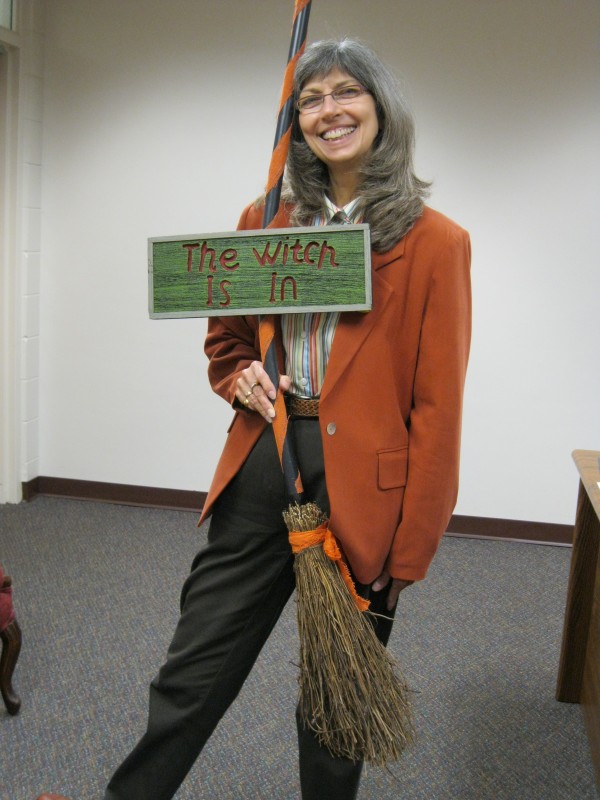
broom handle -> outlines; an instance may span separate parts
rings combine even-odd
[[[295,0],[294,15],[289,53],[282,89],[273,151],[267,181],[263,228],[269,227],[278,211],[280,202],[284,170],[290,143],[293,114],[293,80],[296,64],[305,47],[311,4],[311,0]],[[276,415],[273,423],[273,427],[287,494],[292,502],[302,502],[302,485],[297,461],[288,432],[287,415],[283,394],[278,391],[279,375],[275,329],[276,324],[274,315],[261,316],[259,329],[262,361],[266,372],[278,392],[274,404]]]
[[[267,228],[272,221],[279,208],[284,170],[290,143],[293,114],[293,82],[296,63],[304,51],[311,7],[311,0],[295,0],[294,16],[289,53],[282,88],[274,143],[267,181],[265,207],[263,218],[263,227]]]

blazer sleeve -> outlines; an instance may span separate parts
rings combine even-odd
[[[393,577],[414,580],[423,578],[445,531],[457,499],[463,393],[470,343],[471,317],[470,263],[471,253],[469,236],[462,228],[455,226],[447,231],[446,240],[440,243],[431,274],[423,315],[409,424],[408,474],[403,503],[401,521],[397,529],[386,566]]]
[[[255,360],[260,360],[260,344],[258,336],[258,318],[253,316],[229,316],[225,317],[209,317],[208,330],[204,348],[209,361],[208,372],[209,381],[214,391],[232,405],[236,404],[236,382],[242,370],[246,368]],[[260,229],[261,213],[255,205],[249,205],[244,210],[237,225],[238,230]]]

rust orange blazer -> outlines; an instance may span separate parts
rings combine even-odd
[[[391,576],[407,580],[423,579],[452,513],[457,498],[463,387],[469,350],[471,315],[470,286],[470,243],[466,230],[428,207],[410,231],[387,254],[372,253],[372,309],[369,313],[345,312],[340,315],[321,394],[319,422],[323,441],[326,482],[331,507],[330,526],[341,544],[358,581],[370,584],[387,564]],[[209,358],[209,379],[214,390],[233,405],[238,372],[260,357],[257,317],[210,318],[205,350]],[[200,519],[207,519],[218,495],[237,473],[267,423],[255,412],[237,410]],[[241,216],[239,229],[262,228],[262,210],[250,205]],[[289,209],[281,208],[271,227],[289,227]]]

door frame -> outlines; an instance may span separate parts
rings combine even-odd
[[[20,38],[17,32],[0,28],[0,229],[4,233],[0,237],[0,502],[19,502],[22,498],[21,469],[21,415],[20,410],[22,363],[19,332],[21,321],[21,284],[18,260],[21,220],[19,212],[19,136]]]

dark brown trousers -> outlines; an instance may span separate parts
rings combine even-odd
[[[182,591],[180,617],[165,663],[151,685],[148,726],[145,734],[113,776],[106,791],[105,800],[167,800],[173,797],[218,723],[239,692],[258,655],[294,589],[293,561],[281,512],[287,505],[272,430],[268,427],[241,470],[219,500],[211,518],[207,545],[196,557]],[[357,794],[362,764],[332,757],[326,749],[319,746],[311,732],[298,725],[301,791],[303,800],[353,800]],[[314,420],[297,420],[291,423],[307,499],[313,500],[328,511],[319,425]],[[377,634],[385,644],[391,631],[392,620],[377,620]],[[373,610],[385,613],[385,591],[371,594]]]

